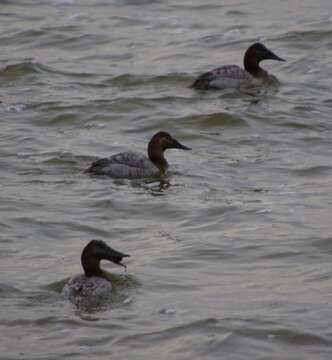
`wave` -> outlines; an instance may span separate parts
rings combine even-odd
[[[61,75],[75,77],[94,77],[98,76],[97,74],[87,73],[78,73],[60,70],[56,69],[52,67],[41,64],[41,63],[29,61],[22,62],[8,65],[1,69],[0,70],[0,77],[10,78],[13,79],[23,77],[30,74],[35,74],[48,73]]]
[[[313,345],[330,346],[332,341],[323,336],[311,332],[273,323],[266,322],[262,325],[259,321],[248,321],[240,319],[224,319],[208,318],[206,319],[190,322],[183,325],[169,327],[163,330],[146,333],[140,333],[124,337],[114,343],[118,345],[135,348],[144,347],[157,347],[160,349],[173,349],[169,351],[178,353],[189,352],[198,355],[218,353],[228,354],[234,354],[234,348],[239,353],[252,352],[251,356],[257,351],[261,354],[266,351],[271,354],[271,351],[280,349],[280,344],[309,347]]]

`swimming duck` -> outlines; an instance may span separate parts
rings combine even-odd
[[[122,266],[126,268],[121,262],[124,257],[128,257],[131,256],[117,251],[108,246],[104,241],[98,240],[91,240],[84,248],[81,255],[81,263],[85,274],[78,275],[70,279],[64,287],[62,291],[63,295],[79,308],[84,307],[88,307],[88,308],[100,306],[110,299],[112,291],[112,285],[104,271],[100,267],[100,260],[108,260],[114,263]]]
[[[115,178],[137,178],[152,177],[162,175],[167,171],[168,165],[163,153],[168,149],[177,148],[175,149],[191,150],[190,148],[183,145],[174,138],[168,133],[161,130],[152,137],[148,145],[148,157],[142,154],[134,152],[126,152],[117,154],[107,158],[103,158],[95,161],[86,171],[93,174],[100,175],[106,175]]]
[[[269,74],[263,69],[259,65],[261,61],[270,59],[280,61],[285,61],[285,60],[276,55],[262,44],[260,43],[255,43],[249,47],[245,53],[244,58],[244,69],[236,65],[227,65],[220,67],[208,72],[204,73],[197,78],[192,85],[193,88],[202,90],[213,89],[222,89],[233,88],[240,89],[244,86],[245,87],[256,86],[261,84],[265,81],[269,79]]]

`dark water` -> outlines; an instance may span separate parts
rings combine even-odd
[[[0,280],[0,359],[148,359],[307,360],[332,358],[332,220],[332,80],[332,4],[330,0],[252,1],[204,1],[64,0],[8,1],[0,1],[0,113],[1,117]],[[80,314],[57,292],[67,278],[81,271],[79,258],[82,247],[92,238],[102,239],[115,248],[131,255],[127,273],[106,263],[104,268],[117,274],[120,285],[110,310]],[[122,181],[90,177],[82,172],[94,158],[129,149],[144,152],[150,136],[160,129],[168,131],[184,144],[193,148],[191,152],[169,151],[167,155],[172,171],[165,181]],[[280,85],[265,89],[255,97],[226,92],[201,93],[187,87],[197,74],[226,63],[241,64],[243,51],[255,40],[260,40],[288,62],[265,62],[264,67],[279,78]]]

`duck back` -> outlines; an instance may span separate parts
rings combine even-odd
[[[108,158],[100,159],[94,162],[88,170],[88,172],[98,175],[105,175],[110,176],[114,178],[136,178],[153,176],[157,176],[160,172],[158,168],[144,155],[139,153],[133,152],[124,152],[112,156]]]
[[[219,67],[211,71],[204,73],[198,77],[195,81],[192,86],[197,89],[202,89],[202,90],[215,88],[216,89],[239,88],[244,82],[249,81],[251,77],[249,73],[240,67],[236,65],[224,65],[226,66]]]
[[[62,295],[69,300],[79,308],[85,307],[86,308],[91,308],[98,307],[104,304],[111,299],[112,291],[112,286],[111,282],[101,277],[95,276],[88,277],[83,274],[82,275],[78,275],[69,280],[69,281],[64,287],[62,291]]]

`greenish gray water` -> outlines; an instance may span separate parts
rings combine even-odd
[[[331,267],[332,245],[332,124],[332,5],[330,0],[308,1],[204,1],[64,0],[0,1],[0,113],[1,117],[0,270],[0,331],[1,359],[162,359],[293,360],[332,359],[332,272]],[[127,274],[105,262],[104,268],[118,275],[121,285],[110,309],[92,313],[79,313],[59,295],[58,290],[67,278],[81,271],[79,258],[82,247],[92,238],[101,238],[115,248],[129,254]],[[88,177],[83,171],[93,159],[128,149],[144,152],[150,136],[160,129],[168,131],[184,144],[193,148],[191,152],[171,150],[166,153],[172,171],[165,182],[116,180]],[[265,62],[263,67],[278,77],[280,85],[264,90],[255,97],[225,92],[201,93],[187,87],[199,73],[220,65],[232,63],[241,65],[244,50],[255,40],[261,40],[278,55],[287,59],[287,63]]]

